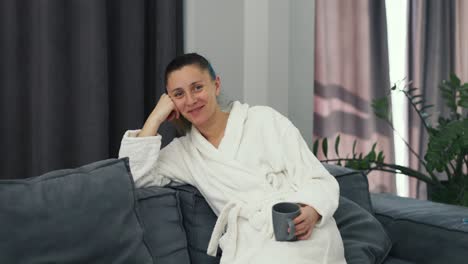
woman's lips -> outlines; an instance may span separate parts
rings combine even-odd
[[[199,113],[200,111],[204,106],[201,106],[199,107],[189,111],[190,114],[195,115]]]

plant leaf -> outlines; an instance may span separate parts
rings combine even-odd
[[[313,152],[314,156],[317,156],[318,151],[319,139],[317,139],[314,141],[313,148]]]
[[[383,151],[380,151],[378,154],[377,158],[377,162],[382,163],[384,162],[384,158]]]
[[[324,138],[322,142],[322,151],[325,157],[328,158],[328,142],[327,138]]]
[[[357,144],[357,140],[355,139],[353,143],[352,152],[353,158],[357,157],[356,156],[356,154],[355,149]]]
[[[445,80],[439,85],[440,91],[441,89],[442,96],[445,100],[446,104],[450,109],[452,112],[456,112],[456,106],[457,108],[456,99],[457,88],[460,85],[456,85],[457,81],[456,79],[455,79],[450,82]]]
[[[429,105],[425,105],[421,107],[420,111],[426,110],[426,109],[434,107],[435,106],[431,104]]]
[[[376,141],[372,146],[371,150],[374,151],[375,151],[375,150],[377,143]]]
[[[374,99],[372,102],[372,106],[374,114],[379,118],[383,119],[384,120],[391,121],[391,115],[389,109],[389,102],[387,97],[382,97],[384,98]]]
[[[339,146],[340,140],[340,136],[339,134],[335,140],[335,152],[337,156],[338,158],[339,156]]]
[[[460,86],[460,82],[461,83],[459,78],[453,73],[452,72],[450,76],[450,80],[452,84],[452,85],[456,86]]]
[[[468,108],[468,96],[466,97],[460,97],[460,99],[458,103],[458,106],[465,108]]]
[[[468,155],[468,119],[451,121],[440,118],[438,130],[433,131],[429,136],[429,140],[426,153],[424,157],[427,163],[428,170],[436,170],[440,172],[444,171],[446,166],[452,162],[456,163],[457,160]]]
[[[417,90],[419,89],[417,88],[411,88],[407,90],[407,93],[410,95]]]

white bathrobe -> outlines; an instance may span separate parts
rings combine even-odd
[[[286,118],[271,108],[263,106],[252,107],[234,101],[228,120],[224,136],[217,149],[207,141],[194,126],[186,136],[174,139],[168,146],[160,150],[161,136],[137,138],[138,130],[126,132],[122,140],[119,157],[129,157],[132,174],[138,187],[155,185],[162,186],[170,184],[185,183],[195,186],[204,196],[218,218],[207,251],[208,255],[215,255],[218,245],[223,249],[221,264],[271,263],[312,264],[346,264],[342,239],[332,216],[338,206],[339,188],[337,183],[311,152],[295,126]],[[312,206],[322,217],[313,230],[311,237],[307,240],[291,242],[279,242],[274,239],[271,212],[272,205],[281,201],[286,201],[306,204]]]

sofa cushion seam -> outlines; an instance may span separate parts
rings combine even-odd
[[[459,230],[451,228],[440,226],[433,224],[422,222],[410,219],[400,218],[398,218],[383,214],[384,213],[375,213],[377,217],[378,216],[387,218],[391,219],[394,222],[407,222],[415,224],[425,225],[430,227],[432,228],[441,229],[452,232],[457,232],[463,234],[464,234],[468,233],[468,231]]]

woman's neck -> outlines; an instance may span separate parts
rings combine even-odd
[[[197,128],[202,135],[211,143],[217,148],[222,138],[223,138],[228,119],[229,113],[223,112],[218,108],[215,113],[212,119],[203,126],[201,127],[197,127]]]

